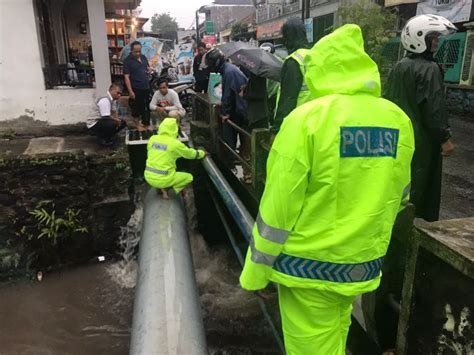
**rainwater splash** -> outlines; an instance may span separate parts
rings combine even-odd
[[[240,266],[231,249],[225,242],[227,237],[222,235],[223,241],[221,245],[210,248],[202,236],[197,230],[197,217],[193,191],[188,189],[184,200],[187,214],[188,230],[196,279],[199,291],[203,317],[206,330],[210,355],[216,355],[279,354],[275,349],[274,342],[269,329],[264,320],[256,298],[253,294],[242,289],[239,284]]]
[[[134,288],[136,284],[137,279],[138,265],[135,252],[140,240],[143,221],[143,197],[146,192],[146,189],[140,189],[135,195],[135,211],[131,216],[126,226],[121,228],[121,234],[119,238],[119,244],[121,259],[119,262],[112,265],[108,268],[107,272],[111,279],[123,288]]]

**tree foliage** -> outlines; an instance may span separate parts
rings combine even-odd
[[[339,24],[341,25],[352,23],[360,26],[363,33],[366,51],[377,64],[381,65],[383,60],[382,53],[384,47],[390,38],[390,33],[396,29],[397,21],[397,16],[393,13],[382,8],[381,6],[370,0],[355,0],[357,1],[344,3],[339,7],[338,12],[340,20]]]
[[[231,28],[231,39],[235,41],[239,40],[244,38],[248,40],[248,34],[249,36],[248,28],[248,24],[240,22],[236,22]]]
[[[178,29],[178,24],[176,20],[176,18],[170,17],[172,16],[168,13],[164,13],[160,14],[154,14],[151,19],[151,31],[154,33],[172,32],[176,32]]]

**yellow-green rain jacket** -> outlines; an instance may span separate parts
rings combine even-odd
[[[201,159],[205,157],[205,152],[201,150],[196,150],[188,147],[178,140],[178,127],[176,119],[172,118],[165,118],[159,126],[159,131],[158,135],[153,135],[149,140],[147,147],[148,152],[145,171],[145,178],[148,182],[150,180],[159,181],[166,184],[173,181],[173,177],[176,171],[176,161],[178,158],[193,159]]]
[[[290,287],[311,288],[330,291],[349,296],[356,295],[376,289],[380,283],[381,268],[397,213],[408,200],[410,187],[410,164],[414,148],[413,130],[409,119],[399,107],[380,97],[380,78],[377,66],[365,52],[360,28],[355,25],[345,25],[319,41],[306,58],[307,72],[305,80],[315,99],[296,109],[286,118],[271,150],[267,164],[267,176],[266,185],[240,281],[242,287],[249,290],[263,289],[271,281]]]

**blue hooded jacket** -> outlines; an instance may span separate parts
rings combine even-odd
[[[230,115],[231,118],[235,118],[246,119],[248,106],[246,101],[239,95],[242,87],[247,84],[247,78],[235,65],[225,62],[222,66],[220,70],[222,77],[222,106],[221,113],[225,115]]]

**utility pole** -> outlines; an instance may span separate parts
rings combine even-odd
[[[302,0],[302,20],[304,23],[305,19],[306,19],[310,17],[310,1],[312,0]]]
[[[196,10],[195,14],[196,18],[196,44],[200,42],[199,24],[199,10]]]

